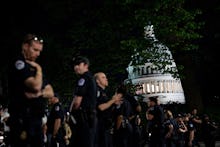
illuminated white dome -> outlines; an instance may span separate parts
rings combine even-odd
[[[128,79],[125,81],[130,81],[135,85],[140,88],[135,93],[140,94],[146,98],[143,100],[147,102],[149,97],[154,96],[159,96],[160,103],[165,104],[175,102],[184,104],[185,102],[185,98],[184,93],[181,82],[179,78],[174,78],[171,73],[166,73],[162,72],[169,68],[170,69],[174,71],[176,71],[176,65],[169,50],[169,48],[162,44],[156,39],[154,34],[153,25],[149,25],[145,27],[144,26],[145,32],[145,39],[149,39],[153,42],[153,46],[154,50],[152,50],[152,47],[148,47],[147,49],[142,51],[142,53],[149,52],[153,51],[161,54],[160,58],[156,58],[154,59],[160,62],[168,60],[171,63],[164,68],[166,69],[160,69],[159,71],[158,65],[156,66],[149,60],[145,60],[143,61],[148,61],[142,65],[140,65],[136,66],[133,62],[137,63],[141,60],[143,60],[143,58],[139,52],[135,51],[137,53],[136,54],[132,56],[132,60],[129,64],[127,68],[128,74]]]

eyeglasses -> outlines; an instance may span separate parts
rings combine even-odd
[[[38,41],[41,43],[43,43],[43,39],[36,36],[34,37],[31,39],[30,38],[30,42],[31,40]]]
[[[23,44],[24,43],[31,43],[31,41],[38,41],[39,43],[43,43],[43,39],[35,35],[29,34],[24,38]]]

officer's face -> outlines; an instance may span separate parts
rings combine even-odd
[[[23,45],[23,54],[26,60],[35,61],[38,57],[43,49],[43,44],[34,41],[30,44],[27,43]]]
[[[98,76],[98,83],[100,86],[107,87],[108,85],[108,80],[105,74],[104,73],[100,73]]]
[[[79,64],[74,66],[74,69],[75,73],[81,75],[87,71],[88,71],[88,65],[82,62],[82,63]]]
[[[197,114],[197,109],[193,109],[192,114],[195,114],[193,115]]]
[[[147,120],[153,120],[154,117],[155,116],[149,113],[146,113],[146,116]]]

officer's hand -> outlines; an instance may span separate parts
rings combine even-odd
[[[115,103],[117,103],[121,101],[122,99],[122,95],[120,94],[115,93],[117,94],[113,95],[112,99],[113,99]]]
[[[75,110],[79,109],[80,105],[81,105],[82,97],[83,96],[76,96],[74,99],[73,106],[74,111]]]
[[[26,60],[27,63],[31,65],[31,66],[36,68],[37,69],[41,70],[41,66],[37,63],[33,61]]]
[[[39,92],[34,93],[32,92],[25,92],[25,96],[30,99],[33,98],[37,98],[41,96],[42,96],[42,92],[41,91]]]

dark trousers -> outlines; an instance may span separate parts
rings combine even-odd
[[[81,112],[75,115],[76,120],[76,124],[70,128],[73,128],[73,134],[71,140],[70,146],[79,147],[94,147],[95,145],[96,127],[97,122],[97,118],[96,117],[90,118],[88,121],[83,115],[83,118],[81,113]]]
[[[164,133],[164,129],[158,127],[158,128],[153,130],[151,133],[150,139],[149,142],[149,147],[165,147],[165,140]]]
[[[43,133],[42,122],[42,118],[40,117],[30,117],[27,121],[27,134],[28,144],[30,144],[30,147],[42,147],[44,146],[43,137],[44,137]]]
[[[11,116],[10,121],[10,141],[11,147],[43,147],[43,136],[42,125],[42,121],[41,117],[33,117],[23,118],[19,118],[15,116]]]
[[[115,130],[114,135],[114,143],[115,147],[132,147],[132,142],[133,138],[132,137],[133,129],[131,125],[132,124],[127,124],[129,125],[125,128],[121,128],[117,130]]]
[[[97,142],[96,147],[113,147],[113,130],[111,129],[107,129],[104,127],[96,126],[99,127],[97,131],[96,142]]]
[[[48,136],[48,142],[47,146],[50,147],[66,147],[64,140],[61,138],[53,138],[51,133],[50,133],[46,136]]]

